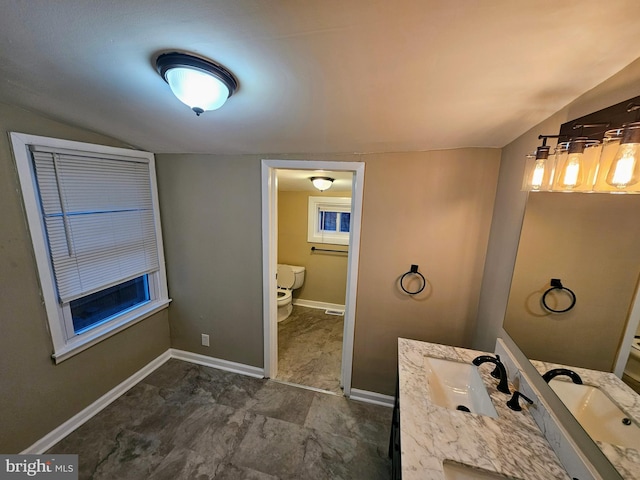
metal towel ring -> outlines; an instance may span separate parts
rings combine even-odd
[[[576,302],[576,296],[574,292],[568,288],[563,286],[560,279],[551,279],[550,284],[552,287],[545,291],[542,297],[542,303],[545,309],[553,313],[564,313],[570,310],[575,306]],[[564,291],[568,293],[571,299],[571,304],[567,308],[560,310],[556,310],[548,306],[546,302],[546,298],[548,294],[555,290],[559,290]]]
[[[400,280],[400,286],[404,292],[410,295],[415,295],[423,291],[426,285],[426,280],[424,276],[418,271],[418,265],[411,265],[411,270],[403,274]],[[404,279],[408,275],[417,275],[421,278],[422,282],[422,286],[416,291],[410,291],[405,288],[403,284]]]

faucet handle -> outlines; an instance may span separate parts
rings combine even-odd
[[[522,409],[519,402],[519,398],[522,398],[530,404],[533,404],[533,401],[517,390],[513,392],[513,395],[509,401],[507,401],[507,406],[511,409],[515,411],[521,411]]]
[[[496,366],[492,372],[490,374],[493,378],[500,379],[501,377],[500,369],[499,364],[503,364],[502,363],[498,354],[495,355],[496,361]]]

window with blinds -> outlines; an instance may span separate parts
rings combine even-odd
[[[11,133],[11,137],[43,292],[54,348],[53,358],[58,362],[167,306],[168,300],[157,200],[153,154],[145,152]]]
[[[148,161],[91,155],[86,153],[59,151],[31,146],[42,210],[59,298],[64,303],[158,270],[159,265]]]
[[[351,214],[351,198],[347,197],[320,197],[310,196],[308,202],[308,242],[313,243],[340,244],[345,245],[349,245],[349,238]]]

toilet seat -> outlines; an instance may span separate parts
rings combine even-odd
[[[291,303],[292,297],[292,291],[288,289],[279,287],[278,289],[277,287],[277,303],[279,307],[281,307]]]

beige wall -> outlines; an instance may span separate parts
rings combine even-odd
[[[598,370],[613,371],[619,344],[625,332],[629,310],[635,293],[640,271],[640,224],[637,220],[640,209],[640,197],[635,195],[569,195],[562,193],[537,193],[529,195],[504,324],[504,328],[529,358]],[[571,310],[562,314],[550,314],[542,307],[541,297],[548,288],[550,278],[558,278],[575,293],[577,301]],[[562,309],[569,306],[569,295],[553,292],[546,297],[551,308]]]
[[[353,374],[353,387],[392,395],[395,385],[397,350],[397,336],[458,346],[470,346],[474,329],[499,165],[500,150],[495,149],[458,149],[442,151],[367,156],[359,279],[358,286]],[[399,276],[408,271],[411,264],[418,264],[430,285],[416,297],[405,295],[398,287]]]
[[[0,230],[0,318],[2,329],[0,336],[0,439],[0,453],[17,453],[25,449],[168,349],[168,320],[166,310],[57,365],[51,361],[52,346],[41,296],[34,255],[27,227],[17,174],[8,139],[10,131],[118,146],[124,146],[112,139],[77,128],[71,127],[24,110],[0,104],[0,207],[2,222]]]
[[[305,282],[302,287],[293,291],[294,299],[298,299],[345,305],[348,258],[346,254],[335,253],[311,252],[311,246],[328,249],[348,250],[347,246],[341,245],[334,245],[308,242],[308,200],[309,196],[351,197],[351,192],[328,191],[322,192],[308,192],[278,191],[278,263],[305,266]]]
[[[157,155],[156,159],[161,216],[166,259],[169,294],[173,301],[169,309],[172,347],[261,368],[263,360],[260,157],[256,156]],[[210,334],[210,347],[201,346],[201,333]]]
[[[537,138],[539,134],[557,134],[562,123],[640,95],[640,58],[620,72],[603,83],[580,97],[559,112],[539,124],[503,148],[498,185],[483,279],[477,326],[474,339],[474,347],[483,350],[493,351],[496,338],[500,334],[505,313],[527,196],[526,192],[520,191],[523,176],[525,155],[532,153],[540,142]]]
[[[389,394],[394,392],[397,355],[397,337],[402,336],[463,346],[471,344],[496,185],[500,151],[496,149],[459,149],[446,151],[366,155],[321,155],[321,160],[365,162],[365,178],[353,369],[353,387]],[[157,155],[160,200],[168,271],[169,289],[173,302],[170,308],[171,340],[174,347],[255,366],[263,365],[260,161],[262,156],[188,155]],[[430,281],[430,287],[415,299],[400,293],[396,280],[416,262]],[[317,160],[320,156],[302,155],[278,155],[272,158]],[[211,348],[200,347],[200,333],[211,334]]]

